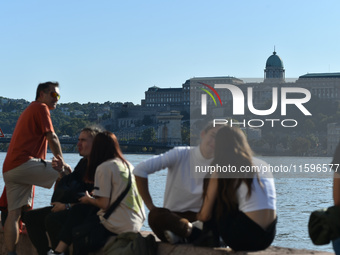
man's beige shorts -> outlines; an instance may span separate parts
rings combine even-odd
[[[44,161],[34,158],[29,160],[21,165],[4,173],[3,176],[5,183],[7,196],[8,206],[8,211],[14,210],[22,207],[27,205],[32,206],[32,196],[33,194],[32,185],[40,186],[46,188],[51,188],[59,176],[59,173],[55,170],[52,167],[51,161]]]

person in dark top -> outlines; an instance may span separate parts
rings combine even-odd
[[[29,211],[24,214],[23,219],[29,236],[39,255],[46,255],[50,248],[49,241],[46,232],[47,232],[53,249],[58,244],[59,240],[59,233],[63,225],[72,206],[77,203],[78,199],[81,194],[76,194],[80,192],[93,191],[93,184],[87,183],[84,182],[84,176],[86,171],[88,159],[92,148],[92,142],[97,133],[101,131],[98,127],[86,127],[80,133],[77,145],[79,153],[83,158],[78,163],[72,173],[63,177],[58,183],[52,196],[52,202],[50,206]],[[71,171],[70,166],[56,159],[52,162],[56,167],[65,168]]]
[[[333,185],[333,197],[334,205],[336,206],[340,206],[340,172],[339,168],[340,160],[340,142],[337,146],[333,159],[331,163],[332,165],[332,169],[334,170]],[[336,237],[338,238],[332,240],[332,243],[334,251],[336,255],[340,255],[340,237]]]

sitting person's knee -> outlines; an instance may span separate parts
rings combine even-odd
[[[169,209],[163,208],[158,208],[158,207],[153,209],[149,212],[148,219],[149,223],[154,221],[156,220],[157,222],[160,218],[160,220],[164,220],[164,216],[165,216],[172,213],[171,212]]]

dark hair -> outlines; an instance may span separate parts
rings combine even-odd
[[[222,166],[235,166],[238,171],[243,166],[252,166],[252,151],[242,130],[236,127],[224,126],[217,133],[215,139],[215,157],[211,164],[212,166],[217,165]],[[218,184],[217,211],[217,217],[221,216],[226,205],[228,211],[237,209],[238,203],[236,195],[237,190],[244,181],[248,188],[247,196],[251,196],[251,186],[255,173],[245,173],[243,174],[238,172],[236,177],[229,174],[219,175]]]
[[[117,139],[115,135],[109,131],[105,131],[97,134],[94,139],[90,155],[89,160],[87,171],[85,175],[85,181],[93,183],[96,169],[100,164],[110,159],[119,158],[124,164],[128,165],[127,161],[124,158],[122,153]]]
[[[80,132],[85,132],[89,133],[92,138],[94,138],[98,133],[103,131],[104,130],[100,127],[95,125],[91,126],[89,126],[82,129]]]
[[[215,127],[214,124],[214,122],[212,121],[210,121],[206,123],[203,128],[202,131],[207,133],[209,130]]]
[[[49,91],[50,87],[50,86],[59,87],[59,83],[57,82],[52,82],[48,81],[50,82],[41,83],[38,85],[36,93],[36,97],[35,100],[39,100],[37,99],[40,97],[40,93],[42,90],[45,94],[46,93]]]

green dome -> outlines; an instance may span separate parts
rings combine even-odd
[[[279,56],[275,54],[277,53],[274,50],[273,55],[272,55],[268,58],[266,64],[266,68],[271,67],[283,68],[284,66],[283,67],[283,62]]]

